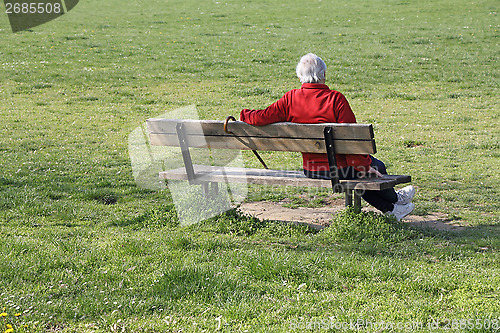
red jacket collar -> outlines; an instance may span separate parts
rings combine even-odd
[[[328,86],[324,84],[312,83],[303,83],[301,87],[301,89],[329,89],[329,87]]]

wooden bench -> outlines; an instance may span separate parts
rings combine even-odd
[[[160,179],[187,180],[191,184],[201,184],[207,193],[210,189],[217,191],[218,183],[239,183],[286,186],[332,188],[334,192],[345,192],[345,205],[361,206],[360,197],[365,190],[381,190],[391,188],[398,184],[410,182],[412,177],[403,175],[386,175],[382,178],[368,178],[353,180],[339,180],[335,154],[375,154],[376,150],[372,124],[345,124],[329,123],[315,124],[277,123],[264,126],[253,126],[240,121],[228,121],[231,116],[225,121],[162,119],[147,119],[147,126],[151,145],[161,146],[176,146],[181,148],[184,167],[160,172]],[[273,151],[327,153],[329,161],[331,180],[305,178],[303,171],[283,170],[274,170],[251,168],[217,167],[206,165],[193,165],[189,148],[252,150],[260,160],[257,151]]]

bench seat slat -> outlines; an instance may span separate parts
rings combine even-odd
[[[195,176],[197,181],[204,182],[237,183],[248,184],[273,185],[282,185],[300,187],[310,187],[331,188],[331,182],[328,180],[306,178],[302,171],[254,169],[227,167],[217,167],[202,165],[194,165]],[[411,176],[387,175],[383,178],[370,178],[355,180],[340,180],[341,186],[346,190],[381,190],[391,188],[398,184],[410,182]],[[184,167],[165,171],[159,173],[161,179],[187,180],[187,174]]]
[[[198,148],[227,149],[273,151],[307,152],[314,153],[325,153],[326,151],[324,139],[279,138],[245,137],[225,136],[227,137],[204,135],[187,135],[186,140],[189,147]],[[335,140],[334,143],[337,154],[375,154],[376,152],[374,141],[340,140]],[[179,142],[177,134],[159,134],[151,133],[150,138],[151,144],[157,146],[179,146]]]

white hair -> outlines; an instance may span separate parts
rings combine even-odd
[[[302,83],[317,83],[325,79],[326,65],[322,59],[318,56],[312,53],[308,53],[301,58],[297,66],[296,71],[298,77]]]

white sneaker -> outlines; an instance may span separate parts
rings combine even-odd
[[[388,215],[392,215],[396,217],[397,221],[399,221],[408,215],[414,210],[415,206],[413,203],[409,203],[405,204],[394,204],[394,208],[393,211],[385,213]]]
[[[414,197],[416,191],[414,187],[410,185],[403,188],[397,191],[398,200],[395,204],[402,205],[407,204],[411,202]]]

